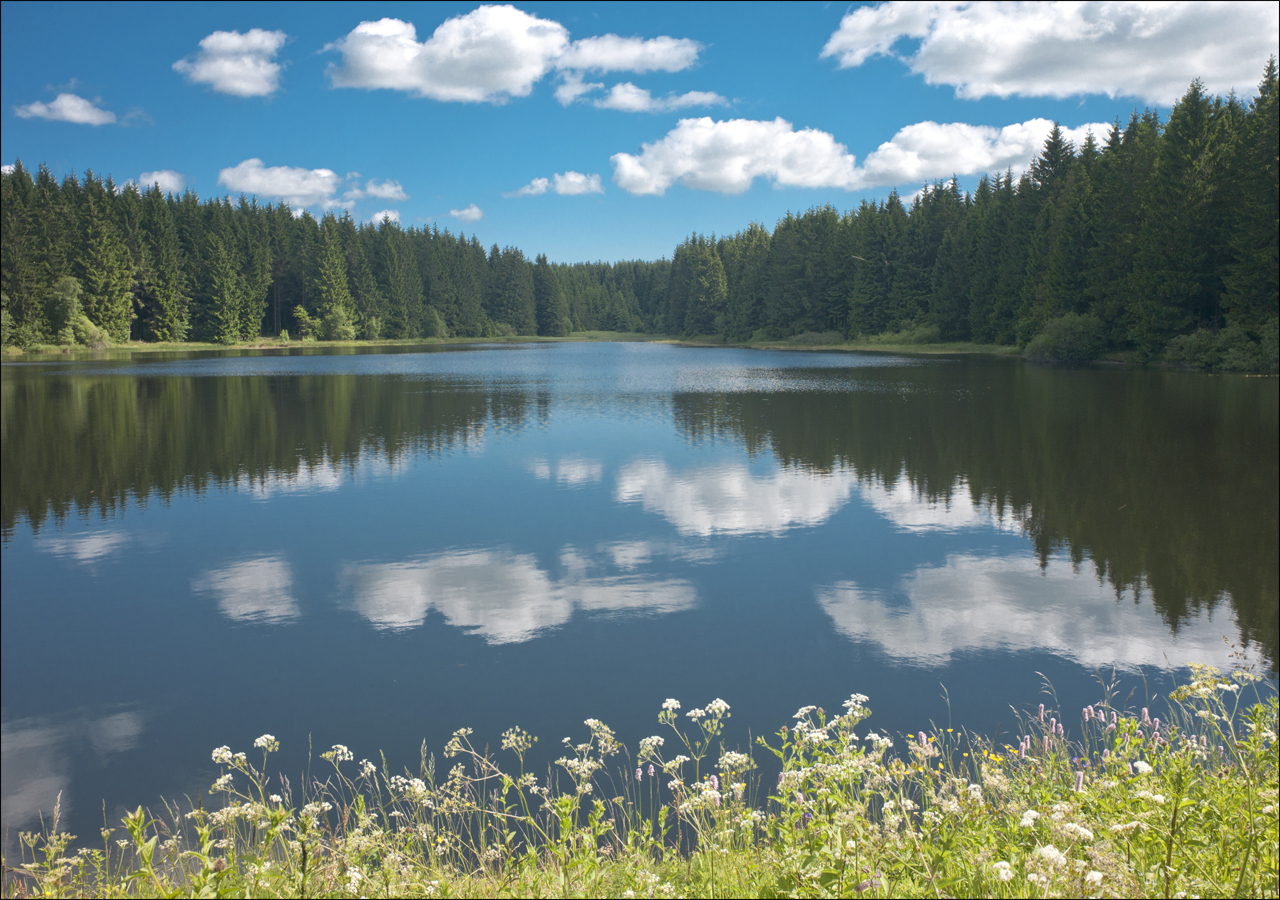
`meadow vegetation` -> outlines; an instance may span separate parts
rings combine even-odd
[[[865,695],[853,694],[836,713],[805,706],[758,751],[778,758],[781,772],[764,785],[752,755],[724,748],[724,729],[731,710],[722,699],[690,710],[669,699],[658,714],[660,733],[640,741],[633,755],[604,723],[588,718],[581,739],[566,738],[554,771],[541,778],[524,768],[536,738],[516,727],[502,735],[500,759],[476,748],[470,728],[455,732],[439,762],[423,748],[419,771],[396,774],[338,744],[323,754],[329,776],[296,784],[266,775],[278,741],[263,734],[251,754],[215,748],[217,805],[167,806],[157,815],[140,807],[116,828],[103,828],[100,845],[74,849],[76,838],[58,829],[58,812],[43,832],[21,835],[22,860],[6,860],[5,896],[559,896],[626,897],[1027,896],[1278,896],[1277,700],[1262,695],[1258,677],[1240,668],[1227,677],[1203,665],[1170,697],[1164,718],[1111,697],[1086,709],[1070,730],[1043,704],[1006,740],[990,740],[947,728],[897,738],[861,727],[870,714]]]

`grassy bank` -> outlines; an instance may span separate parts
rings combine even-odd
[[[405,348],[468,344],[578,342],[656,342],[695,346],[726,346],[762,349],[943,354],[968,353],[1009,355],[1018,353],[1017,348],[961,342],[941,343],[919,343],[867,340],[834,340],[819,334],[817,341],[808,335],[784,340],[756,340],[740,343],[727,343],[715,336],[703,339],[634,332],[584,331],[564,337],[512,336],[476,338],[466,337],[390,340],[317,341],[296,339],[284,340],[268,337],[228,344],[196,342],[150,342],[136,341],[99,347],[79,345],[39,344],[24,349],[5,347],[2,354],[6,360],[75,359],[79,358],[110,359],[144,358],[149,354],[275,350],[350,348]]]
[[[808,706],[756,751],[782,760],[778,781],[760,786],[752,756],[722,747],[729,706],[719,699],[691,711],[670,699],[658,714],[659,733],[628,752],[605,724],[590,718],[578,744],[568,738],[550,780],[523,771],[534,738],[516,727],[503,734],[501,760],[476,750],[469,728],[456,732],[439,764],[423,750],[420,771],[396,775],[338,745],[322,755],[330,775],[303,783],[278,782],[265,776],[278,741],[264,734],[248,754],[214,749],[216,804],[135,813],[101,835],[100,849],[69,850],[73,837],[56,830],[22,836],[23,860],[6,860],[5,896],[706,896],[1063,896],[1278,896],[1276,697],[1258,699],[1256,676],[1238,671],[1228,678],[1202,666],[1159,715],[1101,704],[1087,708],[1069,731],[1045,708],[1019,722],[1019,733],[1000,743],[947,729],[896,739],[865,728],[867,698],[854,694],[835,713]]]

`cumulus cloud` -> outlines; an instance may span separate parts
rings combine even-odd
[[[462,222],[469,224],[478,221],[483,218],[484,212],[475,204],[473,203],[462,209],[451,209],[448,214]]]
[[[387,179],[380,183],[375,179],[370,179],[366,184],[364,191],[367,196],[394,201],[403,201],[409,199],[400,182]]]
[[[695,63],[702,48],[697,41],[666,36],[651,39],[625,38],[612,33],[575,41],[557,61],[558,68],[585,71],[630,71],[640,73],[651,71],[675,72],[684,70]]]
[[[682,94],[670,94],[666,97],[656,98],[647,90],[640,88],[629,82],[613,85],[605,97],[594,101],[593,105],[598,108],[634,112],[661,112],[700,106],[718,106],[728,104],[727,99],[717,93],[702,91],[692,91]]]
[[[857,173],[858,187],[888,186],[968,174],[998,172],[1012,168],[1017,174],[1028,167],[1033,156],[1040,151],[1054,124],[1048,119],[1037,118],[999,128],[958,123],[921,122],[905,127],[867,156]],[[1089,123],[1078,127],[1062,129],[1064,136],[1078,147],[1082,145],[1089,131],[1101,142],[1112,127],[1106,123]]]
[[[53,101],[47,104],[39,101],[23,106],[14,107],[15,114],[22,118],[36,118],[97,126],[116,123],[117,119],[116,114],[97,105],[100,101],[92,101],[71,93],[60,93]]]
[[[273,60],[288,37],[283,31],[271,31],[255,28],[243,34],[237,31],[214,31],[199,42],[200,50],[174,63],[172,68],[193,82],[207,84],[219,92],[242,97],[267,96],[279,89],[279,79],[282,66]]]
[[[792,124],[779,117],[772,121],[737,119],[717,122],[706,117],[681,120],[663,139],[643,145],[640,156],[623,153],[613,154],[614,180],[623,189],[633,194],[661,195],[677,181],[690,188],[736,194],[746,191],[757,177],[769,178],[778,186],[835,187],[850,189],[858,186],[854,158],[831,134],[813,129],[794,130]]]
[[[16,168],[14,164],[4,164],[0,166],[0,174],[4,174],[6,175],[13,174]]]
[[[369,220],[372,224],[380,224],[385,220],[389,220],[395,223],[400,223],[400,215],[397,209],[385,209],[377,212],[373,213]]]
[[[341,63],[329,66],[330,82],[336,87],[400,90],[442,101],[506,103],[510,98],[527,96],[537,82],[553,70],[567,73],[555,95],[565,105],[582,94],[604,86],[582,82],[583,71],[680,71],[695,63],[702,46],[691,40],[664,36],[652,39],[628,38],[610,34],[570,42],[568,30],[559,22],[534,16],[509,5],[486,5],[443,22],[426,41],[419,41],[414,24],[393,18],[362,22],[344,37],[324,48],[341,53]]]
[[[185,177],[180,173],[173,170],[164,169],[140,173],[138,184],[144,189],[156,184],[163,193],[180,194],[186,186]]]
[[[482,6],[470,13],[444,21],[427,41],[418,43],[415,25],[393,18],[362,22],[345,37],[325,47],[342,53],[342,64],[329,66],[330,81],[336,87],[397,89],[443,101],[502,103],[514,96],[526,96],[569,45],[567,30],[557,22],[538,18],[511,6]]]
[[[556,100],[563,106],[568,106],[580,97],[605,87],[604,83],[592,82],[585,82],[583,74],[579,72],[569,71],[562,73],[561,82],[557,87],[554,95]]]
[[[831,134],[814,129],[794,130],[792,124],[780,118],[770,121],[743,120],[714,121],[704,117],[682,120],[663,139],[643,145],[640,155],[619,153],[612,156],[615,183],[632,194],[662,195],[676,181],[690,188],[738,195],[748,189],[756,178],[768,178],[778,187],[825,187],[852,190],[979,173],[1003,171],[1009,167],[1020,173],[1042,146],[1054,123],[1039,118],[1001,128],[954,123],[921,122],[904,128],[868,155],[862,166]],[[1063,130],[1066,137],[1079,145],[1090,130],[1101,140],[1111,126],[1102,122]]]
[[[1237,631],[1225,603],[1213,617],[1205,614],[1180,624],[1173,636],[1147,596],[1137,597],[1127,590],[1120,596],[1100,579],[1076,571],[1069,558],[1052,558],[1044,569],[1031,555],[996,558],[963,554],[949,556],[942,566],[922,566],[902,579],[891,597],[846,581],[817,590],[817,600],[840,633],[859,641],[878,644],[884,652],[900,660],[926,666],[944,666],[955,654],[979,651],[1047,651],[1091,668],[1181,665],[1197,661],[1229,668],[1231,661],[1221,635]]]
[[[957,96],[969,99],[1010,95],[1064,97],[1083,94],[1137,97],[1148,103],[1170,105],[1195,77],[1201,77],[1211,92],[1252,89],[1266,56],[1280,52],[1280,7],[1270,3],[1208,4],[1129,2],[1072,3],[885,3],[848,12],[821,52],[823,58],[835,58],[841,67],[857,67],[873,56],[896,56],[929,83],[954,86]],[[914,53],[896,54],[893,46],[903,38],[920,40]]]
[[[235,166],[222,169],[219,174],[218,182],[234,192],[277,198],[291,206],[300,208],[332,200],[343,180],[336,172],[328,169],[309,169],[287,166],[265,166],[260,158],[250,158]]]
[[[585,174],[570,170],[564,173],[554,175],[550,178],[539,177],[532,179],[530,183],[515,191],[502,193],[505,198],[540,196],[551,190],[561,196],[573,196],[594,193],[605,193],[601,177],[597,174]]]

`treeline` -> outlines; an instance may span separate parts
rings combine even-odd
[[[33,176],[19,162],[3,178],[2,282],[6,344],[65,343],[126,340],[235,342],[284,332],[323,339],[405,339],[441,336],[561,335],[584,330],[642,331],[667,280],[668,261],[565,265],[549,263],[544,255],[529,261],[518,248],[484,248],[476,238],[432,228],[403,228],[394,221],[358,224],[348,216],[297,214],[286,205],[261,205],[248,198],[212,198],[203,202],[189,189],[181,197],[130,184],[120,187],[91,173],[57,182],[43,165]]]
[[[785,217],[771,234],[757,223],[728,238],[692,236],[676,250],[658,329],[690,335],[716,334],[735,341],[798,335],[864,337],[887,335],[904,342],[935,340],[1027,345],[1047,356],[1091,355],[1105,348],[1135,349],[1142,359],[1164,356],[1195,362],[1255,369],[1267,354],[1275,367],[1278,284],[1277,239],[1277,76],[1275,59],[1270,59],[1257,96],[1250,104],[1206,95],[1196,80],[1163,123],[1149,110],[1076,149],[1056,126],[1025,175],[984,177],[971,195],[961,192],[955,182],[933,184],[906,206],[896,192],[880,203],[865,202],[844,216],[828,206]]]
[[[288,207],[169,195],[87,175],[56,182],[43,166],[34,177],[20,165],[3,177],[3,280],[6,343],[111,339],[238,341],[283,331],[326,339],[565,334],[580,330],[646,331],[725,340],[878,340],[886,342],[964,341],[1023,346],[1032,357],[1082,360],[1110,348],[1212,368],[1275,368],[1280,317],[1277,68],[1272,58],[1253,101],[1208,96],[1196,80],[1163,122],[1150,109],[1075,148],[1056,126],[1027,172],[984,177],[971,195],[952,182],[933,184],[905,205],[896,192],[842,215],[829,205],[784,218],[771,233],[758,223],[730,237],[692,235],[668,261],[561,265],[433,228],[404,228],[393,222],[358,225],[348,217],[296,215]]]

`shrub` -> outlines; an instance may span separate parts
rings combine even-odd
[[[1042,332],[1034,337],[1024,348],[1024,357],[1032,361],[1068,364],[1079,364],[1097,358],[1103,350],[1103,329],[1100,321],[1095,316],[1068,313],[1046,322]]]
[[[1257,338],[1239,323],[1232,323],[1217,332],[1207,329],[1200,329],[1192,333],[1175,337],[1168,344],[1163,355],[1165,361],[1189,367],[1229,371],[1277,371],[1277,333],[1280,320],[1273,316],[1261,325]]]
[[[865,343],[876,345],[907,345],[936,343],[940,341],[941,335],[940,327],[936,325],[918,324],[910,324],[895,332],[887,331],[877,335],[864,336],[860,340]]]

